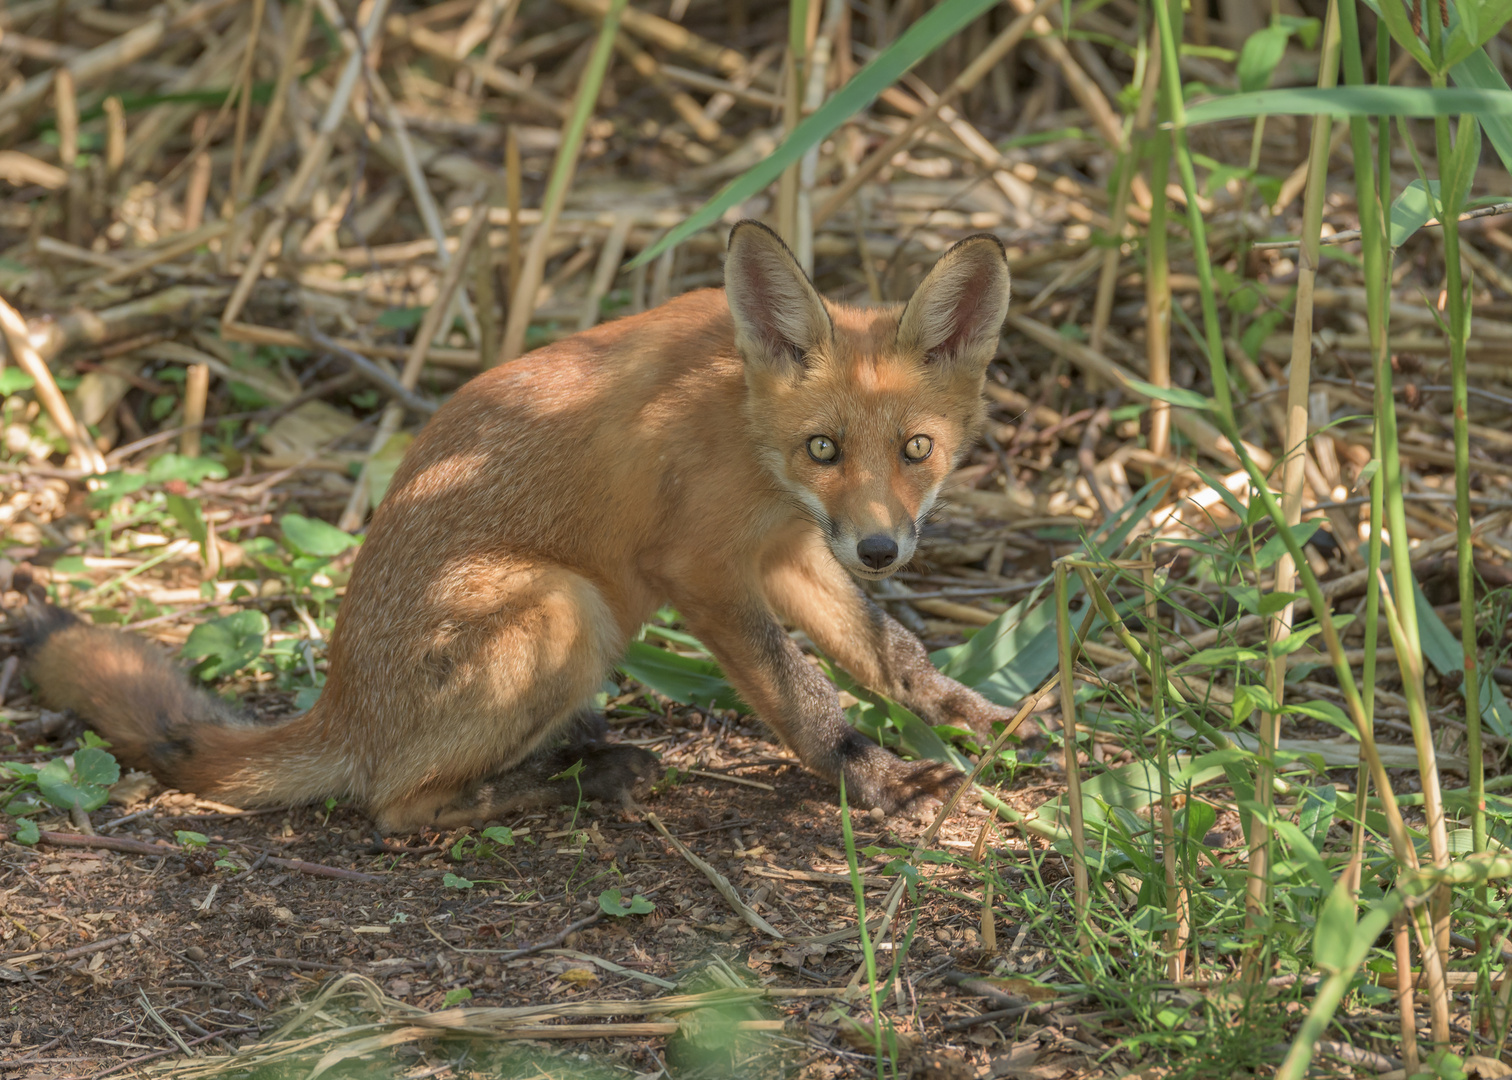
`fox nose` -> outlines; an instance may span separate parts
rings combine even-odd
[[[879,570],[886,568],[894,562],[898,554],[898,546],[892,538],[884,535],[876,535],[862,539],[857,545],[857,553],[862,562],[872,569]]]

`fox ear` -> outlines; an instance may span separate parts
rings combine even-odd
[[[735,328],[737,347],[748,362],[803,369],[809,351],[829,341],[832,330],[830,318],[819,295],[783,241],[771,230],[755,221],[741,221],[732,230],[725,267],[725,288]]]
[[[994,356],[1010,296],[1010,275],[1005,251],[999,239],[983,233],[957,242],[941,257],[907,303],[899,324],[897,343],[905,352],[923,355],[927,363],[964,364],[981,370]]]

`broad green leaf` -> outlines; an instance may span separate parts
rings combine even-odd
[[[1418,616],[1422,651],[1425,657],[1442,676],[1463,672],[1464,653],[1459,637],[1449,631],[1414,578],[1412,583]],[[1496,681],[1482,673],[1479,683],[1482,720],[1499,737],[1506,738],[1512,735],[1512,708]],[[1392,582],[1393,595],[1398,593]],[[1463,693],[1463,680],[1458,686]]]
[[[1275,69],[1283,57],[1290,32],[1287,26],[1276,24],[1264,28],[1251,34],[1242,47],[1236,68],[1241,91],[1246,92],[1261,90],[1268,86]]]
[[[1468,88],[1507,91],[1509,87],[1496,65],[1490,59],[1484,49],[1477,49],[1465,59],[1451,67],[1450,76],[1457,86]],[[1512,172],[1512,117],[1479,115],[1477,118],[1485,134],[1496,150],[1505,168]]]
[[[1174,405],[1201,411],[1210,411],[1215,408],[1213,400],[1199,393],[1178,387],[1161,387],[1136,379],[1130,379],[1128,385],[1137,392],[1149,398],[1165,401]]]
[[[60,809],[78,809],[88,812],[101,807],[108,799],[108,785],[119,779],[119,767],[112,756],[106,752],[93,748],[79,751],[75,756],[75,764],[72,769],[64,758],[51,760],[38,771],[36,780],[39,793],[52,805]]]
[[[677,702],[705,707],[747,710],[737,694],[724,677],[718,665],[712,661],[689,657],[684,657],[641,641],[631,641],[617,666],[627,675],[648,687]]]
[[[270,627],[268,617],[258,610],[244,610],[198,625],[191,631],[182,652],[186,659],[207,661],[197,668],[201,679],[209,680],[237,671],[254,661],[262,653]]]
[[[192,486],[206,479],[225,479],[228,474],[225,466],[218,461],[200,457],[188,457],[168,452],[152,460],[148,467],[147,483],[162,483],[173,480],[178,480]]]
[[[35,386],[35,379],[18,368],[14,367],[7,367],[0,371],[0,396],[8,396],[23,391],[31,389]]]
[[[1342,972],[1349,964],[1356,924],[1356,900],[1344,877],[1340,876],[1320,909],[1314,931],[1314,962],[1320,969],[1331,974]]]
[[[502,826],[493,826],[484,829],[481,834],[483,838],[505,846],[513,846],[515,842],[512,829]]]
[[[359,539],[321,520],[307,518],[298,514],[290,513],[282,516],[279,524],[286,542],[301,553],[319,557],[333,557],[360,543]]]
[[[1433,217],[1440,188],[1440,181],[1429,181],[1426,189],[1421,179],[1414,179],[1393,202],[1390,209],[1390,241],[1392,248],[1398,248]]]
[[[171,494],[165,497],[166,507],[169,513],[185,531],[187,535],[199,545],[203,554],[208,557],[207,546],[209,533],[198,501],[179,495]]]
[[[1262,547],[1257,555],[1255,564],[1257,569],[1264,569],[1274,564],[1287,549],[1284,537],[1278,534],[1270,538]],[[1290,527],[1291,535],[1298,546],[1305,545],[1319,529],[1323,522],[1321,518],[1310,518]]]
[[[1330,702],[1322,701],[1312,701],[1303,703],[1289,704],[1285,712],[1303,715],[1332,725],[1351,737],[1358,738],[1359,732],[1355,725],[1340,707]]]
[[[1385,86],[1348,86],[1329,88],[1290,88],[1256,91],[1205,101],[1192,106],[1187,113],[1187,124],[1194,125],[1233,119],[1248,119],[1263,115],[1292,115],[1373,116],[1386,115],[1416,117],[1452,116],[1467,112],[1479,117],[1512,115],[1512,91],[1452,88]]]
[[[23,845],[34,846],[41,840],[40,831],[35,821],[30,818],[22,817],[16,823],[15,830],[12,838],[17,842]]]
[[[1284,841],[1289,849],[1292,858],[1303,864],[1313,881],[1322,889],[1330,889],[1333,884],[1333,879],[1312,840],[1293,822],[1282,820],[1271,821],[1271,826]]]
[[[726,211],[746,201],[778,178],[780,174],[857,112],[869,105],[878,95],[922,59],[994,6],[997,0],[943,0],[910,25],[907,30],[863,68],[811,115],[802,121],[770,155],[731,182],[703,206],[629,263],[630,268],[648,263],[689,236],[715,223]]]
[[[85,747],[74,754],[73,773],[81,783],[108,786],[117,782],[120,778],[120,767],[114,756],[105,750],[94,747]]]
[[[610,916],[619,917],[648,914],[655,910],[655,905],[644,896],[637,894],[626,900],[620,889],[606,889],[599,896],[599,906],[602,911]]]
[[[1330,786],[1308,789],[1301,803],[1298,813],[1298,826],[1309,839],[1315,848],[1321,848],[1326,841],[1327,833],[1338,810],[1338,790]]]
[[[443,876],[442,883],[444,888],[463,890],[472,889],[474,882],[459,875],[448,872]]]

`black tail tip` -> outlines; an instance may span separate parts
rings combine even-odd
[[[25,597],[26,603],[10,617],[19,634],[23,648],[28,653],[33,652],[55,633],[81,623],[78,616],[49,602],[44,587],[36,580],[31,567],[23,564],[15,569],[10,586]]]

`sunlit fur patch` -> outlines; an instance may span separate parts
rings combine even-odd
[[[900,308],[858,309],[826,302],[835,327],[832,340],[809,351],[801,367],[748,370],[747,416],[767,470],[803,513],[819,524],[836,559],[857,576],[874,579],[888,576],[914,557],[919,527],[932,508],[945,479],[976,438],[984,418],[981,369],[931,363],[924,355],[901,352],[896,341]],[[884,535],[897,543],[897,558],[880,570],[863,564],[855,548],[862,539]],[[815,434],[833,438],[840,451],[834,462],[815,462],[806,448]],[[913,462],[904,456],[904,445],[916,435],[927,435],[934,447],[925,459]]]

